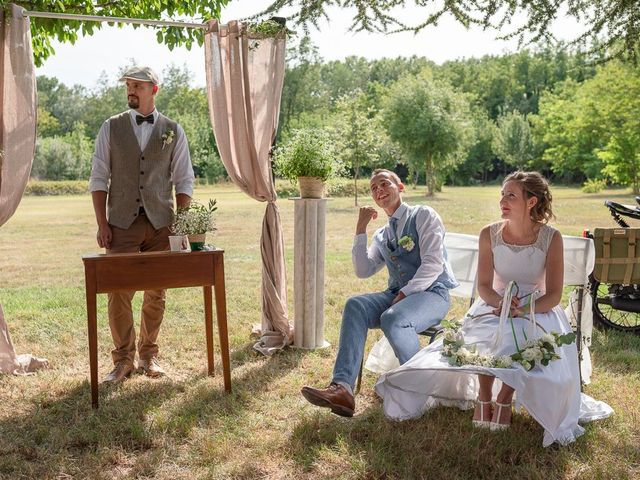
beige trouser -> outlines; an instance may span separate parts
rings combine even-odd
[[[135,340],[136,334],[133,320],[132,301],[135,291],[122,291],[108,294],[108,309],[109,323],[115,348],[112,352],[112,357],[114,364],[123,361],[133,364],[135,356]],[[145,215],[140,215],[128,229],[122,229],[112,226],[112,240],[111,247],[106,253],[125,253],[169,250],[169,245],[168,237],[170,233],[168,227],[164,227],[157,230],[152,226]],[[138,358],[147,360],[157,355],[158,351],[157,339],[162,321],[165,307],[165,290],[152,290],[144,292],[143,303],[141,313],[140,336],[138,343]]]

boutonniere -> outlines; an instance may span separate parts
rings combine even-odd
[[[409,252],[413,250],[415,244],[411,236],[407,235],[406,235],[402,237],[401,237],[398,243],[402,248]]]
[[[164,148],[172,143],[175,135],[175,132],[172,130],[167,130],[161,137],[162,141],[163,139],[162,149],[165,149]]]

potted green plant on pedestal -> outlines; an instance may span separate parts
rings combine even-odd
[[[215,199],[210,199],[207,205],[192,201],[188,207],[177,209],[175,219],[171,227],[172,232],[176,235],[188,235],[190,246],[192,251],[203,250],[206,238],[206,233],[210,232],[213,233],[216,229],[213,215],[217,208]]]
[[[343,163],[337,158],[332,139],[326,132],[316,129],[302,129],[293,131],[291,136],[279,147],[274,150],[274,162],[277,173],[284,178],[294,183],[298,180],[301,198],[323,198],[324,184],[328,179],[340,176],[344,168]]]

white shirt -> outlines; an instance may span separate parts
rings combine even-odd
[[[421,263],[414,276],[400,291],[407,296],[417,292],[426,291],[444,270],[444,248],[443,244],[445,231],[444,226],[440,217],[432,207],[422,206],[416,215],[416,227],[421,258]],[[352,260],[356,275],[360,278],[366,278],[373,275],[385,266],[385,262],[380,250],[387,247],[381,244],[378,236],[374,234],[372,244],[367,249],[367,234],[355,235],[352,251]],[[402,231],[408,219],[409,207],[405,202],[391,216],[398,219],[396,238],[401,238],[397,233]],[[389,237],[389,222],[383,227],[375,232],[386,228],[384,239]]]
[[[194,177],[186,136],[181,126],[177,125],[174,151],[171,166],[171,180],[175,187],[175,194],[184,194],[193,197]],[[99,131],[96,141],[94,154],[92,160],[92,169],[89,184],[89,191],[108,191],[109,180],[111,175],[110,152],[110,122],[106,120]],[[154,125],[147,122],[138,125],[135,119],[136,115],[141,115],[136,110],[130,109],[129,113],[133,130],[141,150],[145,149],[159,115],[156,109],[152,112],[154,119]]]

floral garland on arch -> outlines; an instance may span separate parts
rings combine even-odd
[[[478,353],[475,346],[466,344],[462,330],[462,322],[458,320],[445,320],[441,323],[444,335],[443,342],[443,356],[448,358],[450,364],[455,366],[474,365],[490,368],[513,368],[515,363],[520,364],[527,372],[539,364],[546,367],[551,361],[562,358],[556,352],[556,348],[573,343],[577,336],[573,333],[562,334],[555,332],[547,333],[535,320],[534,311],[535,297],[533,293],[522,297],[525,301],[522,306],[530,306],[530,317],[523,317],[545,332],[538,338],[529,339],[523,328],[522,332],[525,340],[522,346],[519,345],[511,313],[507,314],[516,347],[516,352],[510,355],[497,356]],[[518,293],[518,285],[514,282],[510,282],[503,300],[503,305],[510,305],[512,297]],[[469,315],[465,318],[470,320],[487,314],[475,316]],[[505,311],[503,311],[501,317],[505,317]]]

